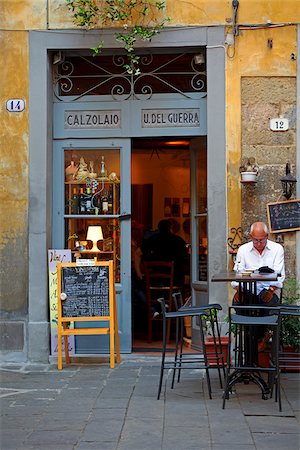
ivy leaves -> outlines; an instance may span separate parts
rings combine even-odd
[[[165,1],[147,0],[66,0],[68,7],[74,17],[74,23],[78,26],[91,29],[101,25],[122,27],[122,29],[115,32],[115,37],[118,42],[122,43],[128,58],[128,63],[123,66],[128,74],[133,75],[140,75],[139,61],[140,57],[136,54],[135,45],[138,40],[149,41],[160,32],[160,31],[170,19],[163,14],[165,7]],[[97,47],[92,48],[95,56],[100,53],[104,45],[102,40]]]

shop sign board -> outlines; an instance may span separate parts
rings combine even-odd
[[[121,129],[121,110],[66,110],[64,113],[64,129]]]
[[[58,322],[57,299],[57,263],[63,263],[71,262],[71,250],[67,249],[49,249],[48,252],[49,281],[49,296],[50,318],[51,344],[51,355],[57,355],[58,349],[58,335],[57,326]],[[74,354],[75,348],[75,341],[74,336],[68,336],[68,349],[70,354]],[[62,345],[64,346],[64,341],[62,341]],[[63,350],[64,353],[64,347]]]
[[[200,123],[200,108],[177,108],[175,109],[143,109],[142,112],[141,123],[142,121],[142,128],[164,128],[199,127]]]

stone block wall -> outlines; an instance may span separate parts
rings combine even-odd
[[[256,162],[259,167],[259,171],[256,184],[242,184],[242,191],[242,230],[247,233],[252,223],[259,220],[267,223],[267,203],[285,200],[282,196],[282,189],[280,180],[285,174],[285,166],[288,161],[291,166],[291,172],[297,179],[296,169],[296,77],[242,77],[241,85],[242,121],[241,134],[241,159],[255,157]],[[294,231],[271,235],[271,239],[276,240],[284,245],[285,251],[286,271],[288,277],[296,277],[296,237]],[[270,130],[269,119],[280,117],[289,118],[289,130],[284,132],[275,132]]]

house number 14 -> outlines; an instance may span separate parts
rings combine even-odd
[[[22,99],[10,99],[6,101],[6,107],[9,112],[22,112],[25,108],[25,101]]]

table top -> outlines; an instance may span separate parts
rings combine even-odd
[[[226,271],[213,275],[211,281],[214,282],[229,282],[233,281],[240,282],[244,282],[267,281],[276,281],[278,278],[278,274],[274,273],[268,274],[258,273],[252,272],[254,273],[245,274],[237,273],[233,271],[224,272]]]

